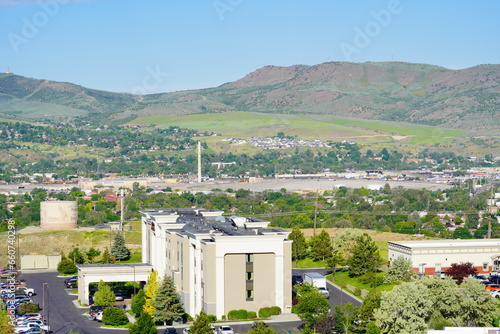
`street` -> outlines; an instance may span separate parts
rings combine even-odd
[[[45,304],[45,310],[41,311],[48,323],[51,329],[51,333],[58,334],[67,334],[71,330],[76,333],[83,334],[103,334],[124,333],[124,329],[119,329],[101,328],[102,323],[90,320],[85,314],[90,309],[76,307],[73,301],[76,300],[77,296],[68,294],[67,290],[64,285],[64,278],[57,277],[58,273],[54,271],[49,271],[41,270],[39,271],[27,271],[23,272],[22,277],[26,282],[27,286],[35,289],[36,295],[33,296],[33,300],[41,306]],[[279,333],[297,333],[301,330],[297,328],[303,323],[299,321],[290,321],[290,322],[268,323]],[[247,333],[252,323],[253,322],[249,321],[243,324],[234,324],[227,323],[233,328],[235,333]],[[180,334],[185,325],[176,327]],[[163,334],[163,327],[157,330],[158,334]],[[222,325],[216,323],[215,326]]]

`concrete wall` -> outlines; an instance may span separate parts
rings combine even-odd
[[[61,260],[61,255],[21,255],[21,270],[38,269],[57,269],[57,265]]]

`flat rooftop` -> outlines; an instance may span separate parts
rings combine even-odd
[[[500,239],[469,239],[465,240],[453,239],[448,239],[446,240],[430,240],[408,241],[389,241],[389,243],[403,246],[415,249],[418,248],[445,248],[468,247],[500,247]]]
[[[186,208],[178,209],[168,208],[166,209],[150,209],[142,210],[141,213],[154,219],[160,219],[156,223],[171,231],[179,230],[179,225],[171,229],[167,226],[174,223],[161,221],[160,217],[169,216],[176,217],[175,224],[183,224],[180,233],[201,234],[218,233],[221,235],[237,235],[241,236],[274,234],[281,233],[289,233],[289,231],[277,228],[267,228],[270,222],[256,217],[245,217],[235,216],[225,217],[221,215],[225,212],[218,210],[208,210],[201,208]]]

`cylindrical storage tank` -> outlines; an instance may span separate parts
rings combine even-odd
[[[77,227],[77,201],[42,201],[41,204],[41,220],[40,227],[43,229],[55,229],[59,230],[64,229],[73,229]]]

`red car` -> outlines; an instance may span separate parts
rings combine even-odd
[[[491,291],[496,290],[500,290],[500,285],[498,284],[488,284],[490,285],[486,285],[485,289]]]

